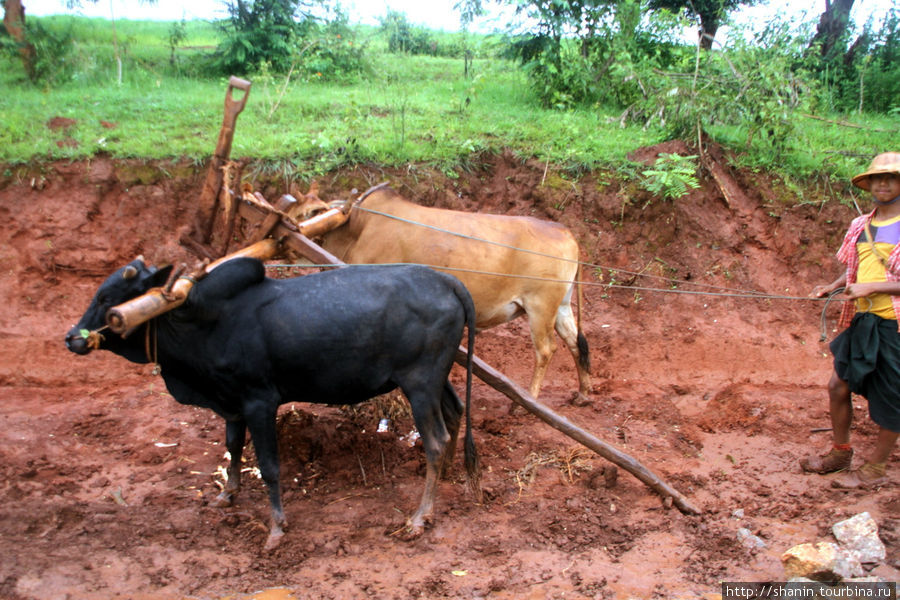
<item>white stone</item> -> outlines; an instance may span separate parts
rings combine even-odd
[[[885,547],[878,535],[878,526],[867,511],[856,515],[847,520],[836,523],[833,527],[833,534],[842,547],[853,553],[860,563],[878,563],[884,561],[886,554]]]
[[[755,535],[747,528],[740,528],[737,532],[737,538],[743,546],[749,549],[761,549],[766,547],[765,543],[762,539]]]

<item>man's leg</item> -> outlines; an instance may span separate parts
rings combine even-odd
[[[883,428],[879,428],[879,433],[876,442],[876,446],[872,453],[868,462],[874,464],[885,464],[893,450],[900,435],[900,433],[891,431]]]
[[[850,441],[850,428],[852,423],[853,413],[850,390],[848,384],[838,377],[837,373],[833,371],[828,387],[830,414],[832,425],[832,437],[834,446],[847,446]]]
[[[814,455],[803,458],[800,462],[801,466],[804,471],[823,474],[848,469],[852,462],[853,451],[849,444],[850,438],[850,431],[853,415],[850,389],[846,382],[839,378],[837,373],[833,371],[828,387],[830,417],[832,424],[832,437],[833,447],[829,452],[823,455]]]

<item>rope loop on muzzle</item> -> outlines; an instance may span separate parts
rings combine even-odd
[[[83,336],[86,342],[87,347],[92,350],[96,350],[100,348],[100,344],[106,339],[100,332],[104,330],[109,326],[106,325],[98,329],[94,330],[88,332],[87,336]]]

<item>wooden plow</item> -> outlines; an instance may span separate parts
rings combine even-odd
[[[315,265],[344,265],[341,261],[310,239],[345,224],[354,203],[344,202],[342,208],[332,208],[312,218],[297,222],[291,215],[298,201],[290,195],[283,195],[273,206],[259,193],[247,188],[237,191],[238,179],[234,179],[235,165],[227,160],[238,110],[231,97],[232,86],[242,88],[245,94],[240,104],[241,110],[249,92],[250,83],[232,78],[227,92],[225,116],[215,155],[204,185],[192,235],[181,238],[182,243],[206,260],[190,274],[184,274],[185,268],[178,269],[166,285],[108,311],[108,323],[113,332],[122,333],[183,303],[195,282],[226,261],[245,255],[265,260],[287,255],[305,258]],[[659,494],[667,506],[673,504],[684,513],[696,515],[702,513],[687,498],[637,460],[579,427],[536,400],[526,390],[480,359],[475,357],[474,372],[480,379],[546,423],[633,475]],[[223,256],[234,231],[234,221],[239,216],[254,227],[244,240],[248,245],[242,250]],[[460,345],[456,359],[457,364],[465,365],[466,349]],[[374,187],[358,198],[357,202],[363,198],[382,185]],[[215,175],[214,170],[224,171],[221,179]],[[210,263],[215,256],[222,257]],[[221,232],[215,236],[217,226]]]

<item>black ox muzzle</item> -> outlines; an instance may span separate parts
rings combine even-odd
[[[67,334],[65,338],[65,345],[68,350],[79,355],[87,355],[93,350],[95,346],[91,341],[91,336],[100,334],[92,333],[85,334],[87,330],[81,329],[76,326],[71,329]]]

